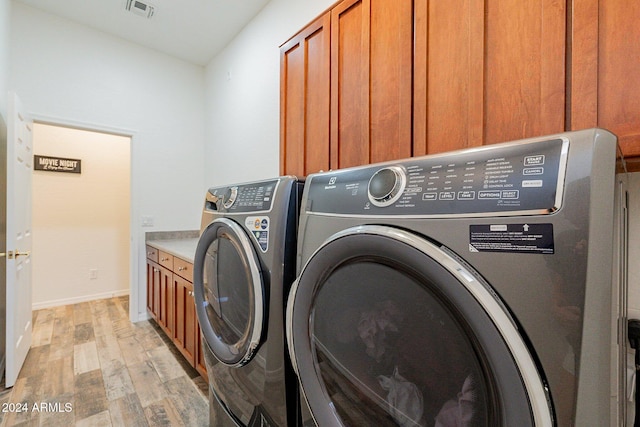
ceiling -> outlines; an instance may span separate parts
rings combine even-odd
[[[37,8],[127,40],[165,53],[192,63],[204,66],[237,35],[248,22],[267,4],[269,0],[139,0],[154,7],[154,14],[150,19],[125,10],[126,0],[15,0],[21,3]]]

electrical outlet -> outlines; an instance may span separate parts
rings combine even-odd
[[[152,227],[154,224],[154,218],[151,216],[147,215],[143,215],[141,219],[142,226],[145,227]]]
[[[96,280],[98,277],[98,269],[89,269],[89,279],[94,280]]]

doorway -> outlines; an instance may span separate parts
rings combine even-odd
[[[131,207],[131,137],[95,131],[42,123],[34,123],[34,154],[44,158],[45,163],[67,158],[76,169],[63,171],[46,168],[33,171],[33,309],[37,309],[129,294],[131,271],[130,259],[131,247],[130,215]]]

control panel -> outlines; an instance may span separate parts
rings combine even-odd
[[[564,179],[569,142],[566,137],[541,141],[534,141],[504,144],[457,152],[406,159],[399,162],[348,169],[312,175],[307,181],[308,199],[312,202],[307,205],[308,212],[361,215],[399,215],[432,216],[514,213],[551,213],[561,208]]]
[[[227,187],[211,188],[209,191],[210,195],[208,199],[217,201],[214,204],[209,204],[211,210],[221,210],[223,207],[227,212],[246,213],[267,211],[271,210],[273,199],[279,180],[272,180]]]

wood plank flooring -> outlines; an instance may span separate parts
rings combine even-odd
[[[206,382],[186,362],[157,325],[149,321],[132,324],[128,319],[128,297],[119,297],[35,311],[33,315],[33,344],[14,387],[0,394],[0,426],[92,426],[208,426],[209,412]]]

